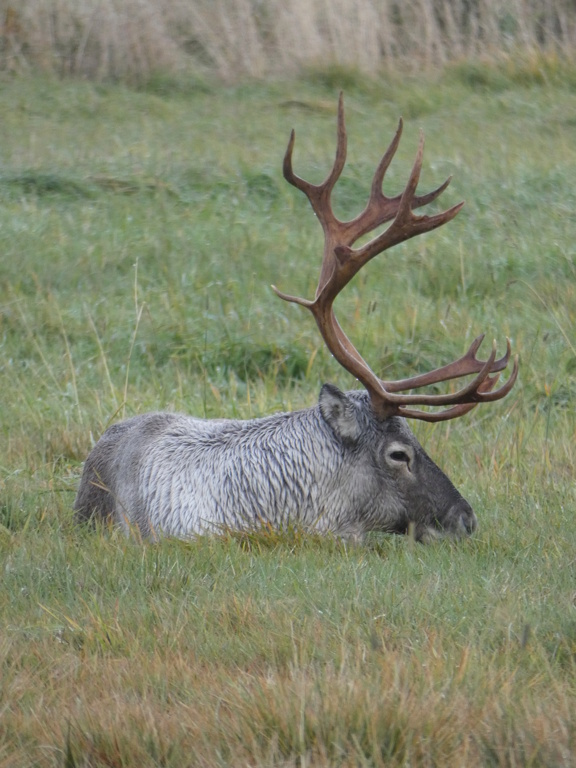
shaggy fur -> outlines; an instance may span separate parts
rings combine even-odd
[[[229,528],[244,529],[267,523],[278,529],[290,526],[325,532],[359,540],[369,530],[405,533],[412,524],[417,539],[426,540],[442,535],[462,536],[473,532],[477,522],[471,507],[418,443],[404,419],[396,416],[382,421],[374,417],[366,391],[343,393],[332,385],[323,385],[316,407],[254,420],[205,420],[172,413],[148,413],[109,427],[87,458],[75,504],[76,517],[80,520],[104,518],[129,528],[136,525],[144,537],[165,535],[182,537]]]

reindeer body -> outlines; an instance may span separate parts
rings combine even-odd
[[[75,505],[77,519],[99,517],[117,522],[127,529],[135,525],[144,537],[166,535],[182,537],[228,529],[248,529],[267,523],[278,530],[289,526],[360,539],[370,530],[405,532],[412,522],[417,538],[424,540],[445,534],[458,536],[471,532],[477,524],[473,511],[443,472],[429,459],[402,417],[393,417],[384,421],[374,418],[366,392],[342,393],[334,387],[325,384],[316,407],[254,420],[203,420],[179,414],[148,413],[109,427],[88,457]]]

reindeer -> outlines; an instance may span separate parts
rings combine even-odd
[[[324,253],[315,298],[307,301],[272,288],[281,299],[301,305],[312,313],[324,342],[339,364],[362,384],[365,390],[344,392],[331,384],[323,384],[317,404],[307,409],[250,420],[209,420],[160,411],[137,416],[108,427],[87,458],[74,506],[77,521],[101,519],[120,524],[127,532],[136,527],[142,537],[176,536],[183,537],[225,530],[244,530],[264,525],[280,530],[293,527],[360,541],[368,531],[412,533],[419,542],[447,536],[458,538],[471,534],[478,526],[474,510],[424,450],[406,423],[409,418],[433,422],[460,417],[479,404],[499,400],[510,392],[518,376],[518,357],[508,380],[496,390],[499,373],[507,367],[512,352],[508,339],[506,354],[497,360],[495,341],[486,361],[476,357],[484,336],[477,337],[462,358],[427,373],[393,381],[378,378],[345,335],[334,314],[334,299],[369,260],[396,244],[444,225],[458,214],[463,202],[435,215],[415,215],[412,211],[433,201],[445,190],[451,179],[422,197],[416,194],[423,156],[423,134],[405,190],[394,198],[382,194],[384,176],[397,149],[402,133],[401,119],[393,140],[376,168],[367,207],[352,221],[339,221],[331,209],[331,195],[345,165],[347,142],[342,93],[338,105],[336,157],[331,171],[323,183],[316,186],[295,175],[291,164],[296,133],[292,131],[283,164],[284,178],[306,195],[324,231]],[[420,388],[466,376],[473,377],[457,391],[445,394],[412,393]],[[389,221],[389,227],[361,247],[353,248],[357,240]],[[444,407],[439,411],[415,409],[419,405]]]

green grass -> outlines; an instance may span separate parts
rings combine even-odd
[[[85,83],[5,78],[0,84],[3,137],[0,152],[0,579],[0,766],[570,766],[576,753],[576,520],[575,516],[576,352],[576,165],[574,76],[552,80],[460,66],[435,79],[391,79],[346,89],[349,161],[334,205],[345,216],[362,208],[376,162],[403,114],[405,134],[385,187],[395,193],[405,184],[421,126],[427,135],[421,190],[454,176],[441,206],[467,201],[455,222],[379,257],[363,271],[337,302],[341,322],[375,370],[390,378],[406,376],[453,360],[483,330],[503,347],[506,334],[521,357],[520,381],[505,400],[443,425],[414,424],[419,438],[479,513],[480,530],[467,542],[420,546],[403,537],[373,537],[362,547],[291,533],[142,545],[114,531],[85,532],[74,527],[70,513],[83,459],[106,425],[121,417],[163,407],[210,417],[252,417],[313,404],[322,381],[353,385],[323,348],[310,316],[278,300],[268,286],[311,297],[321,254],[321,234],[304,198],[281,179],[281,160],[291,127],[296,127],[295,172],[321,179],[333,160],[337,80],[311,76],[289,83],[149,93]]]

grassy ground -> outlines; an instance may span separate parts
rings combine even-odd
[[[547,80],[529,69],[507,72],[462,66],[437,79],[362,82],[340,70],[284,84],[137,92],[118,87],[19,79],[1,81],[0,212],[0,468],[0,766],[570,766],[576,764],[575,343],[576,76]],[[470,541],[423,547],[399,537],[376,538],[359,548],[295,535],[141,545],[112,532],[90,534],[71,525],[71,506],[83,459],[107,424],[121,417],[157,408],[184,410],[198,415],[251,417],[313,404],[322,381],[352,385],[321,347],[310,316],[274,297],[270,282],[291,293],[312,296],[320,257],[320,234],[305,199],[281,180],[280,164],[290,128],[298,129],[294,168],[307,177],[321,179],[332,162],[337,89],[345,85],[350,159],[335,202],[340,213],[354,215],[364,203],[373,168],[403,114],[405,135],[385,188],[396,192],[404,185],[422,126],[427,140],[421,190],[454,176],[442,206],[466,199],[464,211],[446,228],[398,247],[369,265],[338,302],[343,324],[372,366],[390,379],[449,362],[482,330],[503,344],[507,334],[521,357],[521,380],[507,399],[447,425],[413,425],[421,441],[473,504],[481,527]]]

